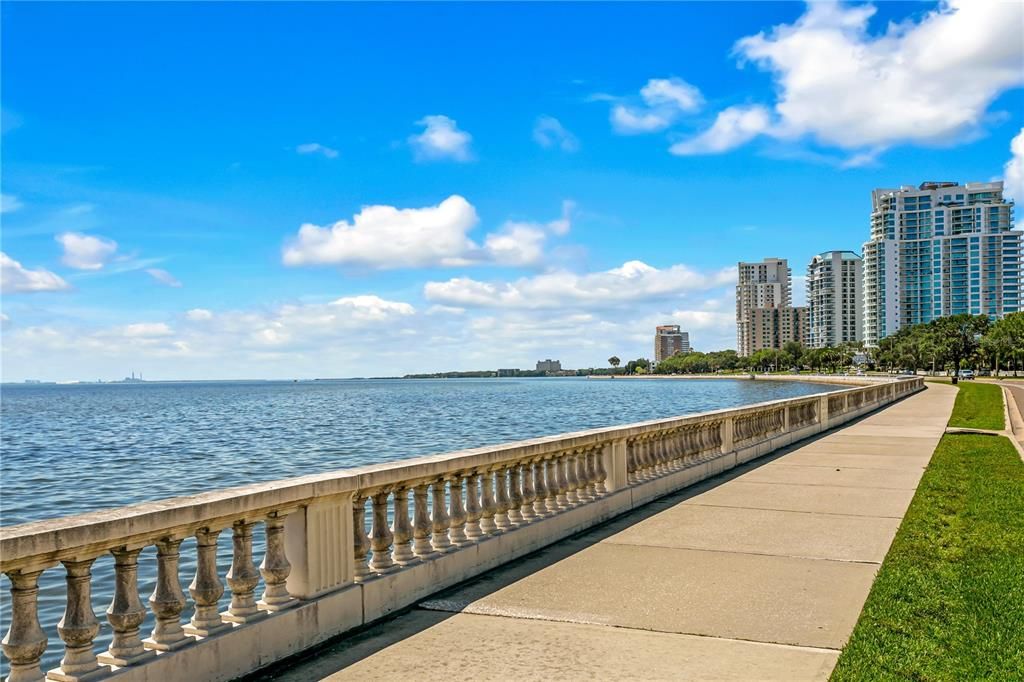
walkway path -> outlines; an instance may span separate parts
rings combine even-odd
[[[949,418],[957,389],[932,383],[927,390],[857,422],[658,501],[638,511],[449,590],[407,612],[314,655],[277,677],[281,679],[385,680],[413,675],[427,679],[525,680],[530,679],[608,679],[825,680],[857,620],[873,580]]]
[[[1007,404],[1007,410],[1010,422],[1007,426],[1019,446],[1018,449],[1024,459],[1024,382],[1019,382],[1002,381],[998,384],[1002,386],[1010,393],[1013,404]]]

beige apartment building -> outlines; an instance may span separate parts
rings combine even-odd
[[[784,344],[790,341],[797,341],[806,345],[808,341],[808,312],[806,307],[792,307],[791,302],[791,272],[786,259],[767,258],[760,262],[738,263],[738,279],[736,294],[737,351],[740,356],[749,356],[761,349],[781,349]]]
[[[816,348],[834,347],[847,342],[855,342],[863,339],[862,312],[863,308],[862,281],[862,258],[854,252],[836,250],[815,255],[808,266],[806,287],[809,312],[809,347]]]

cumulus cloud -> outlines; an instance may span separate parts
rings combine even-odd
[[[733,106],[719,112],[712,126],[708,129],[692,138],[674,143],[670,148],[671,153],[677,155],[687,155],[720,153],[740,146],[759,134],[766,132],[771,124],[769,112],[766,108],[758,105],[750,106]]]
[[[214,317],[211,310],[199,308],[188,310],[185,314],[186,319],[193,321],[205,321],[210,320]]]
[[[639,103],[635,100],[619,101],[619,99],[601,95],[599,99],[613,99],[618,102],[611,109],[610,120],[615,131],[621,134],[631,135],[655,132],[665,129],[677,121],[682,114],[694,112],[700,109],[704,102],[700,90],[680,78],[651,78],[639,92]]]
[[[453,278],[444,282],[428,282],[424,287],[424,297],[429,301],[444,305],[473,308],[549,309],[562,308],[594,309],[635,302],[661,300],[691,292],[725,286],[734,280],[734,269],[730,268],[715,273],[701,273],[685,265],[679,265],[658,269],[640,261],[630,261],[617,268],[601,272],[578,274],[566,271],[550,272],[509,282],[485,282],[466,277]]]
[[[117,249],[117,243],[105,238],[74,232],[67,232],[57,235],[56,239],[62,246],[64,251],[62,262],[69,267],[84,270],[101,270],[114,255]]]
[[[576,152],[579,148],[579,142],[575,135],[565,128],[559,120],[551,116],[543,115],[536,120],[533,131],[533,138],[537,144],[544,148],[556,147],[566,152]]]
[[[1024,204],[1024,126],[1011,142],[1011,157],[1004,167],[1004,173],[1005,193],[1019,204]]]
[[[152,338],[172,336],[174,332],[166,323],[134,323],[115,328],[108,333],[123,336],[127,338]]]
[[[166,270],[155,268],[149,268],[145,270],[154,280],[166,286],[174,288],[179,288],[183,286],[181,282]]]
[[[954,142],[979,130],[991,103],[1004,91],[1024,83],[1024,42],[1019,37],[1024,20],[1024,4],[1017,2],[980,2],[972,0],[948,0],[916,21],[891,22],[880,35],[869,34],[869,21],[877,10],[870,4],[848,6],[832,1],[813,2],[795,23],[781,25],[738,41],[734,51],[743,63],[751,63],[773,75],[779,94],[773,110],[774,121],[769,126],[762,113],[752,114],[753,108],[747,108],[746,126],[734,109],[731,122],[718,117],[710,130],[672,150],[685,153],[726,151],[762,132],[785,140],[808,137],[821,144],[857,152],[847,166],[871,162],[883,148],[903,143],[929,144]]]
[[[341,220],[326,228],[311,224],[302,225],[296,237],[284,248],[283,263],[290,266],[335,264],[342,265],[363,265],[378,268],[421,267],[436,265],[455,265],[464,263],[473,246],[466,233],[479,222],[475,208],[462,196],[452,195],[437,205],[420,208],[401,209],[386,205],[364,206],[350,222]]]
[[[0,193],[0,214],[10,213],[18,210],[23,207],[23,204],[16,196],[8,194]]]
[[[65,280],[55,273],[41,268],[33,270],[27,269],[21,263],[0,251],[0,291],[6,294],[15,293],[25,293],[69,290],[70,286]]]
[[[483,246],[475,242],[467,234],[480,222],[475,209],[464,197],[452,195],[436,206],[403,209],[382,205],[364,207],[349,221],[340,221],[325,227],[304,223],[296,236],[285,245],[282,256],[284,264],[290,266],[315,265],[347,265],[386,269],[416,267],[448,267],[475,264],[533,265],[543,261],[544,247],[549,235],[565,235],[571,226],[572,201],[563,202],[561,217],[547,224],[509,221],[484,238]]]
[[[317,142],[299,144],[296,148],[296,152],[304,155],[319,154],[329,159],[337,158],[340,154],[337,150]]]
[[[416,161],[451,160],[462,162],[472,161],[473,156],[470,148],[472,137],[469,133],[459,129],[455,120],[443,115],[429,115],[417,121],[415,125],[424,126],[424,131],[417,135],[413,135],[408,138],[409,143],[413,149]]]

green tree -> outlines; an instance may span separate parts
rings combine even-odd
[[[978,352],[982,338],[988,330],[991,324],[989,318],[983,315],[976,315],[963,314],[938,318],[929,323],[933,336],[941,345],[953,366],[953,383],[957,382],[956,372],[960,369],[964,361],[972,359]]]
[[[618,368],[621,363],[621,361],[619,357],[613,355],[608,359],[608,363],[614,368]]]

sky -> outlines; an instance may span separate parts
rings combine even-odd
[[[736,261],[787,257],[793,270],[794,302],[802,302],[803,274],[813,254],[834,249],[860,250],[869,233],[870,190],[931,180],[1006,181],[1008,195],[1024,200],[1024,5],[1019,2],[959,1],[944,3],[814,3],[542,4],[4,3],[0,6],[2,138],[2,334],[0,362],[3,381],[118,379],[134,370],[148,379],[317,378],[533,366],[538,359],[557,358],[568,368],[605,366],[608,357],[650,357],[656,324],[681,324],[697,350],[735,348],[734,291]]]

